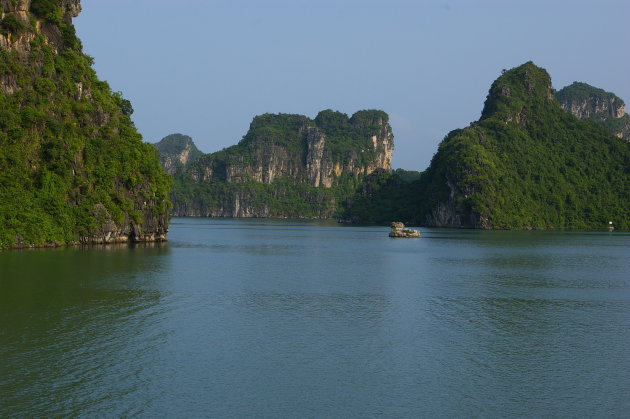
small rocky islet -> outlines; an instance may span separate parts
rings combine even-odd
[[[390,224],[391,230],[388,237],[397,238],[419,238],[421,233],[417,230],[410,229],[405,227],[404,223],[400,222],[393,222]]]

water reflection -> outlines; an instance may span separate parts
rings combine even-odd
[[[164,330],[147,337],[155,318],[166,309],[162,303],[162,294],[157,290],[144,288],[143,281],[149,281],[163,271],[170,250],[164,245],[144,245],[140,246],[111,246],[11,252],[0,253],[1,278],[0,287],[0,411],[9,416],[25,413],[23,409],[28,406],[30,415],[74,415],[91,405],[97,413],[99,401],[131,393],[137,385],[132,378],[141,376],[151,358],[144,357],[163,339]],[[145,336],[146,346],[135,345],[134,340],[140,335]]]
[[[630,279],[627,274],[629,236],[535,232],[487,232],[452,230],[423,230],[422,240],[394,240],[387,237],[387,228],[326,225],[302,221],[175,219],[166,247],[96,248],[0,253],[0,416],[60,416],[321,417],[338,416],[357,417],[580,416],[584,411],[595,416],[617,416],[629,410],[630,372],[627,351],[630,333]]]

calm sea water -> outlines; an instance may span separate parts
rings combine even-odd
[[[495,232],[423,229],[421,239],[389,239],[387,228],[341,226],[329,223],[256,220],[175,219],[166,245],[0,252],[0,417],[100,416],[189,417],[449,417],[485,416],[606,417],[630,415],[630,235],[621,233]]]

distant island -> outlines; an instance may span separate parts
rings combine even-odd
[[[1,1],[0,43],[0,249],[5,248],[100,243],[156,241],[165,240],[168,229],[169,193],[172,179],[160,168],[158,155],[152,146],[143,142],[130,118],[133,109],[129,101],[98,79],[92,67],[92,58],[83,54],[81,42],[76,36],[72,20],[81,11],[80,0]]]
[[[491,229],[604,229],[612,222],[616,229],[630,229],[630,150],[627,115],[624,102],[613,94],[577,81],[557,92],[553,91],[550,75],[543,69],[529,62],[503,73],[492,85],[480,119],[464,129],[454,130],[443,140],[428,169],[422,173],[390,169],[393,137],[387,116],[383,111],[360,111],[351,118],[337,112],[323,111],[313,120],[297,115],[263,115],[255,118],[248,133],[239,144],[216,153],[202,155],[189,137],[178,134],[168,136],[154,146],[161,152],[163,166],[174,175],[173,216],[337,218],[344,222],[388,225],[393,219],[420,226]]]
[[[163,167],[174,175],[174,189],[171,198],[173,203],[172,216],[327,218],[339,217],[346,201],[363,183],[365,177],[377,170],[391,171],[391,160],[394,143],[386,112],[375,110],[360,111],[351,116],[330,110],[324,110],[313,119],[301,115],[285,114],[266,114],[255,117],[247,133],[238,144],[218,152],[201,155],[190,138],[180,134],[169,135],[154,146],[160,151]]]
[[[625,111],[625,104],[623,100],[614,94],[581,82],[575,82],[570,85],[560,90],[555,94],[556,98],[564,110],[581,119],[592,121],[600,125],[617,137],[627,142],[630,142],[630,116]]]

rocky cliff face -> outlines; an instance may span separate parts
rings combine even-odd
[[[305,217],[328,218],[336,213],[340,205],[365,176],[378,169],[390,170],[393,147],[393,137],[386,113],[379,111],[359,111],[350,118],[343,114],[331,111],[322,111],[315,120],[299,115],[261,115],[254,119],[247,134],[239,144],[219,152],[203,156],[187,168],[181,168],[175,175],[176,181],[173,199],[173,215],[182,216],[266,217]]]
[[[0,35],[0,47],[6,50],[16,51],[24,57],[31,51],[30,42],[36,38],[38,34],[43,35],[56,52],[66,47],[62,30],[66,30],[65,26],[71,26],[73,17],[78,16],[81,10],[80,0],[0,0],[4,29]],[[34,31],[30,30],[32,16],[38,19],[34,21]],[[65,25],[63,29],[60,25]]]
[[[179,170],[186,168],[195,160],[203,155],[203,154],[195,145],[191,137],[180,134],[173,134],[163,138],[160,142],[153,144],[160,154],[160,160],[161,164],[169,174],[173,175]]]
[[[609,92],[591,86],[585,83],[576,82],[562,89],[556,93],[556,97],[564,110],[581,119],[598,118],[604,119],[613,118],[621,118],[625,113],[625,104],[619,97]]]
[[[591,120],[598,123],[618,137],[626,141],[630,142],[630,116],[625,111],[625,102],[614,94],[589,85],[585,83],[575,82],[574,83],[560,90],[556,93],[556,97],[563,109],[580,119],[584,119]]]
[[[156,241],[165,240],[168,227],[168,197],[171,181],[160,167],[157,153],[150,145],[143,143],[130,118],[133,108],[120,92],[112,92],[107,84],[99,80],[91,67],[91,59],[83,54],[80,40],[76,36],[72,20],[81,10],[80,0],[0,0],[0,248],[60,245],[64,244]]]

